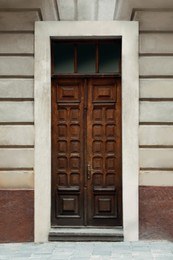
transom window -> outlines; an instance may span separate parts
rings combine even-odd
[[[73,74],[105,74],[121,74],[121,39],[115,39],[117,40],[112,40],[106,41],[108,40],[86,41],[87,40],[79,41],[71,41],[53,40],[51,44],[52,46],[51,51],[52,49],[52,75]]]

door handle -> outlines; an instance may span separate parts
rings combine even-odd
[[[87,174],[88,172],[87,176],[88,180],[91,179],[91,178],[93,174],[93,170],[90,164],[88,164],[88,170]]]

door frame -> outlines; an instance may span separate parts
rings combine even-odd
[[[139,153],[138,138],[139,134],[138,130],[139,122],[139,79],[138,56],[138,22],[120,21],[86,21],[64,22],[36,22],[35,27],[35,73],[34,98],[35,142],[34,165],[35,177],[34,226],[35,242],[44,242],[48,240],[48,235],[51,225],[51,133],[51,63],[50,46],[51,38],[68,39],[113,39],[117,37],[122,37],[122,178],[123,200],[123,229],[125,241],[136,241],[139,237],[138,187],[139,169]]]

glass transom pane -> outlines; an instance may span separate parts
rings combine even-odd
[[[55,44],[54,45],[54,68],[55,74],[58,73],[74,73],[74,44],[67,43],[69,44],[63,43],[57,43]]]
[[[119,42],[115,42],[111,43],[99,43],[99,73],[115,73],[120,72],[120,63],[121,47]]]
[[[83,74],[95,73],[96,71],[95,61],[96,59],[96,45],[94,44],[87,43],[85,44],[78,44],[77,47],[77,59],[78,69],[78,73],[85,73]]]

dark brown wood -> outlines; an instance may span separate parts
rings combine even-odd
[[[70,78],[52,79],[52,226],[64,225],[73,226],[117,226],[122,224],[122,201],[121,188],[122,184],[121,175],[121,101],[120,80],[114,77],[104,78]]]
[[[72,78],[76,79],[77,78],[84,79],[88,78],[87,79],[92,77],[93,78],[108,78],[112,77],[119,78],[121,77],[121,74],[119,73],[106,73],[108,74],[103,73],[99,73],[99,75],[97,74],[77,74],[79,73],[72,74],[68,73],[70,74],[67,74],[63,73],[65,74],[61,74],[55,75],[57,74],[52,75],[52,79],[57,79],[62,78],[60,79],[64,78],[64,79],[68,78]]]
[[[55,80],[53,84],[53,91],[54,97],[52,97],[52,107],[53,113],[52,124],[54,129],[52,147],[53,154],[52,167],[53,172],[52,181],[52,199],[54,206],[52,217],[52,225],[82,225],[83,223],[83,150],[83,134],[82,130],[83,122],[83,102],[84,98],[82,81],[80,79],[70,80],[66,80]]]
[[[88,126],[87,130],[88,150],[88,164],[89,168],[88,185],[88,224],[92,226],[110,226],[121,225],[121,210],[119,210],[121,198],[121,125],[120,102],[120,81],[113,78],[105,79],[97,79],[90,79],[88,87],[88,116],[87,120]]]

